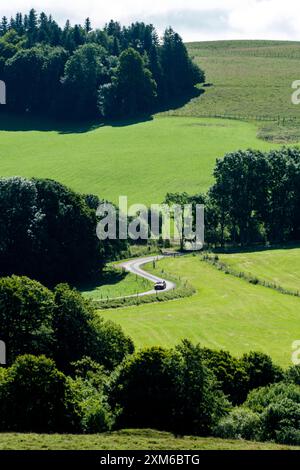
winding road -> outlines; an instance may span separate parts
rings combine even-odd
[[[145,264],[157,261],[165,257],[163,256],[148,256],[150,257],[139,258],[124,262],[118,265],[121,268],[126,270],[126,271],[139,276],[148,280],[154,284],[157,282],[166,281],[166,289],[159,292],[166,292],[175,289],[176,284],[172,282],[162,278],[158,277],[143,270],[142,268]],[[152,290],[145,292],[132,295],[126,296],[127,298],[132,297],[142,297],[148,295],[153,295],[158,293],[153,289]]]

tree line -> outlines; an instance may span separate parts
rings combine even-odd
[[[205,237],[207,245],[224,247],[225,243],[244,246],[256,243],[279,243],[300,241],[300,150],[296,148],[284,148],[267,152],[255,150],[241,150],[227,154],[222,159],[218,159],[214,171],[215,182],[206,194],[201,193],[191,196],[186,193],[169,193],[166,197],[166,203],[188,204],[205,204]]]
[[[170,28],[166,30],[161,41],[153,25],[137,22],[127,27],[123,27],[117,22],[111,21],[102,29],[92,29],[89,17],[83,25],[72,26],[68,20],[62,29],[52,17],[42,13],[38,16],[33,8],[27,16],[20,13],[9,20],[4,16],[0,25],[0,76],[7,83],[8,108],[16,112],[30,112],[51,116],[84,119],[100,117],[105,118],[119,118],[147,114],[156,109],[170,105],[173,100],[190,94],[196,84],[205,81],[204,73],[190,58],[180,36]]]

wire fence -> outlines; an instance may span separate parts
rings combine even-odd
[[[188,115],[179,117],[191,117],[212,118],[229,119],[233,120],[248,121],[274,122],[278,123],[280,125],[291,124],[291,123],[295,124],[300,123],[300,116],[284,116],[276,115],[278,116],[262,115],[243,114],[221,113],[197,113],[197,114],[193,116]],[[178,116],[177,114],[173,114],[174,116]],[[172,112],[170,115],[172,116]]]

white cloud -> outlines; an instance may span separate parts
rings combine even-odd
[[[234,9],[230,12],[229,19],[230,28],[238,36],[243,37],[268,39],[272,38],[277,39],[300,39],[300,4],[294,0],[287,0],[283,1],[275,0],[246,0],[238,7]]]
[[[0,15],[10,16],[18,11],[26,12],[33,7],[37,10],[52,13],[53,17],[63,24],[68,17],[74,23],[82,22],[87,16],[91,17],[94,26],[102,26],[112,18],[127,24],[133,21],[141,20],[153,22],[161,32],[165,27],[171,25],[187,40],[219,39],[223,38],[300,39],[300,3],[296,0],[209,0],[150,0],[15,0],[11,0],[1,7]]]

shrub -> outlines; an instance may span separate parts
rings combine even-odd
[[[261,440],[273,440],[279,443],[286,444],[300,444],[300,436],[299,432],[300,426],[300,386],[290,383],[283,382],[269,386],[254,390],[250,393],[245,404],[252,410],[260,414],[261,422]]]
[[[69,379],[69,383],[72,391],[73,403],[80,418],[80,432],[87,433],[101,433],[110,430],[113,422],[113,416],[110,410],[105,396],[102,389],[98,389],[91,381],[78,377],[75,379]]]
[[[297,365],[290,367],[285,373],[284,377],[285,381],[289,383],[293,383],[297,385],[300,385],[300,365]]]
[[[81,426],[82,432],[91,434],[96,433],[101,433],[110,430],[113,422],[113,418],[108,408],[107,404],[102,402],[98,398],[90,397],[84,404],[82,407],[82,413]]]
[[[28,353],[35,354],[50,353],[53,339],[52,330],[52,318],[54,307],[54,298],[52,293],[40,284],[25,277],[12,276],[12,277],[0,279],[0,310],[1,340],[5,341],[7,348],[7,363],[11,364],[18,355]]]
[[[241,364],[244,368],[248,376],[248,389],[249,391],[256,388],[265,386],[273,383],[278,382],[283,379],[283,372],[281,368],[274,364],[269,356],[259,352],[250,352],[250,353],[243,355],[241,359]]]
[[[30,355],[19,356],[13,365],[7,370],[0,383],[0,427],[2,431],[35,432],[70,432],[78,429],[79,421],[76,409],[73,405],[73,400],[72,391],[64,374],[57,370],[54,362],[44,356],[37,357]]]
[[[108,379],[108,375],[104,367],[91,359],[91,358],[86,356],[82,358],[82,359],[71,364],[73,373],[72,375],[78,378],[78,377],[89,382],[96,388],[99,390],[103,390],[104,385]]]
[[[104,321],[102,317],[98,316],[95,316],[92,322],[93,333],[93,337],[89,351],[89,355],[98,363],[104,366],[106,369],[111,370],[120,364],[127,355],[133,354],[134,350],[134,344],[132,340],[129,336],[125,335],[121,327],[116,323],[109,321]]]
[[[99,309],[108,309],[121,308],[125,306],[138,305],[146,304],[156,302],[163,302],[178,299],[180,299],[191,296],[195,294],[195,289],[190,285],[186,284],[181,286],[177,279],[176,280],[177,287],[171,291],[163,292],[165,291],[160,292],[155,295],[147,295],[140,297],[126,297],[118,299],[110,299],[107,301],[94,301],[94,305]]]
[[[110,395],[109,400],[112,407],[118,414],[117,421],[117,427],[148,427],[172,431],[178,434],[185,434],[183,433],[206,435],[221,416],[230,408],[223,394],[218,388],[215,378],[204,363],[199,345],[195,347],[186,341],[172,351],[159,348],[146,349],[125,360],[113,377],[110,387]]]
[[[55,303],[56,305],[53,323],[56,342],[56,349],[55,356],[57,364],[62,370],[70,372],[71,368],[70,364],[81,359],[85,356],[89,356],[93,360],[111,370],[120,363],[127,354],[131,354],[134,350],[134,346],[132,340],[124,334],[120,327],[111,322],[106,322],[101,318],[96,316],[95,311],[91,302],[86,300],[76,291],[70,288],[66,285],[59,285],[55,290]]]
[[[279,443],[288,444],[300,444],[300,404],[288,398],[284,398],[279,401],[270,404],[264,411],[261,416],[262,426],[263,431],[262,436],[263,440],[274,440]]]
[[[300,430],[290,427],[288,425],[276,432],[276,440],[278,443],[292,445],[300,445]]]
[[[54,292],[55,296],[55,311],[53,321],[53,325],[56,342],[55,359],[60,369],[69,371],[70,367],[70,363],[78,360],[87,355],[90,348],[93,337],[93,330],[91,323],[94,315],[94,311],[90,302],[84,299],[78,292],[66,285],[62,284],[57,286]]]
[[[287,384],[283,382],[279,383],[257,389],[250,392],[245,403],[245,405],[255,412],[262,413],[267,407],[273,403],[279,402],[286,397],[296,403],[300,404],[300,387],[296,385],[292,384]]]
[[[240,404],[245,401],[248,391],[248,376],[240,360],[233,357],[229,352],[223,351],[216,351],[205,348],[201,351],[208,367],[212,370],[220,384],[223,391],[229,398],[233,404]]]
[[[217,425],[214,430],[214,434],[219,437],[226,439],[238,439],[255,440],[259,440],[261,432],[261,424],[259,415],[247,408],[239,407],[232,410],[229,415],[222,418]]]

